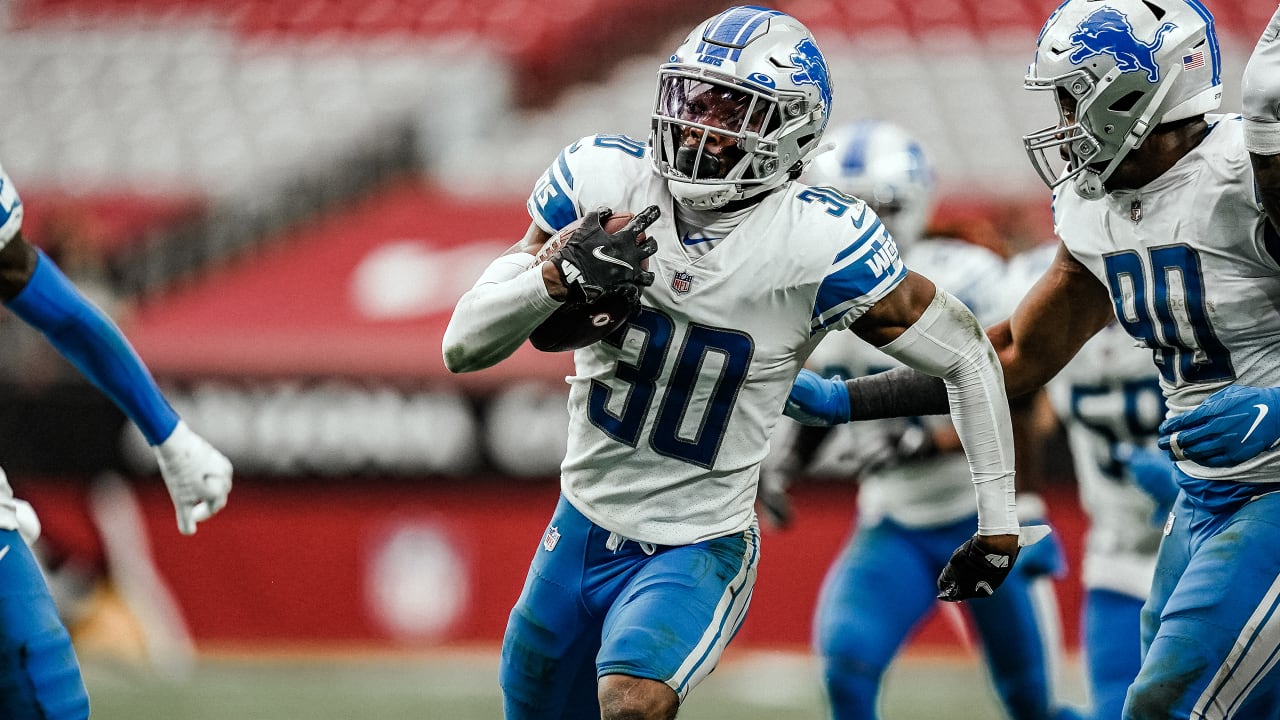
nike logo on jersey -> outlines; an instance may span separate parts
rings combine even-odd
[[[632,265],[620,259],[611,256],[604,252],[603,247],[597,246],[592,251],[593,256],[600,260],[621,266],[630,270],[634,269]]]
[[[1250,437],[1269,412],[1269,407],[1265,404],[1255,404],[1254,407],[1258,409],[1258,414],[1247,432],[1241,441],[1241,445]]]
[[[698,237],[696,238],[685,235],[681,237],[681,241],[684,245],[689,246],[695,245],[707,242],[711,242],[719,240],[721,238],[711,237]]]
[[[10,545],[5,545],[0,551],[0,559],[3,559],[8,553],[10,549]]]

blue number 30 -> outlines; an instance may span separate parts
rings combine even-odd
[[[1235,375],[1229,352],[1216,336],[1207,314],[1204,283],[1198,253],[1186,245],[1171,245],[1148,249],[1152,281],[1149,288],[1141,256],[1137,252],[1127,251],[1105,256],[1104,263],[1116,315],[1129,334],[1144,341],[1153,350],[1155,362],[1166,382],[1177,383],[1179,374],[1185,382],[1198,383],[1235,379]],[[1171,297],[1179,288],[1169,282],[1172,277],[1180,280],[1181,297]]]
[[[662,397],[657,404],[657,414],[649,441],[654,452],[707,468],[713,467],[740,391],[746,380],[754,346],[752,338],[741,332],[691,323],[684,337]],[[638,446],[645,421],[654,403],[658,382],[674,337],[674,323],[667,315],[642,307],[630,318],[624,331],[614,333],[603,341],[619,347],[630,329],[640,330],[646,337],[634,364],[620,359],[614,377],[629,386],[622,408],[617,414],[608,408],[615,389],[602,381],[592,381],[588,399],[588,416],[591,422],[611,437],[632,447]],[[700,421],[692,433],[680,432],[689,424],[690,412],[696,401],[703,409]],[[707,370],[717,364],[709,360],[713,356],[720,356],[718,372],[712,377]],[[708,393],[698,392],[700,383],[715,383]]]

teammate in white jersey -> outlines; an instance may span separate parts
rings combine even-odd
[[[778,510],[775,522],[786,522],[784,485],[790,475],[809,465],[817,453],[841,459],[836,471],[859,479],[858,514],[854,532],[826,575],[815,614],[814,633],[833,719],[875,718],[884,672],[914,629],[936,607],[934,579],[954,547],[973,533],[976,525],[969,469],[950,421],[937,416],[882,420],[830,428],[805,426],[776,448],[761,475],[761,507]],[[984,325],[1005,318],[1006,302],[1001,293],[1004,259],[986,248],[957,239],[923,237],[933,206],[933,168],[922,146],[901,127],[878,120],[861,120],[827,133],[836,148],[815,158],[803,179],[809,184],[834,188],[866,201],[891,231],[908,266],[955,294]],[[1040,603],[1031,589],[1037,575],[1052,594],[1046,574],[1064,569],[1060,551],[1047,539],[1022,552],[1018,567],[994,597],[968,605],[994,686],[1009,717],[1019,720],[1074,716],[1053,706],[1051,687],[1060,644],[1056,602]],[[824,339],[807,363],[825,377],[856,377],[884,371],[901,365],[851,333],[835,333]],[[1018,493],[1018,506],[1026,524],[1043,519],[1043,500]]]
[[[1206,115],[1221,102],[1220,56],[1211,14],[1196,0],[1069,0],[1055,11],[1041,32],[1026,86],[1055,94],[1060,123],[1024,138],[1029,152],[1055,193],[1055,226],[1062,243],[1054,263],[1009,320],[988,331],[1000,354],[1010,395],[1017,396],[1046,383],[1111,317],[1153,353],[1170,414],[1159,441],[1178,461],[1181,494],[1166,528],[1151,594],[1143,610],[1143,663],[1125,701],[1124,718],[1268,718],[1280,708],[1273,658],[1280,647],[1280,558],[1271,550],[1280,545],[1280,450],[1272,449],[1280,435],[1275,405],[1280,396],[1280,365],[1273,350],[1280,341],[1280,233],[1280,11],[1273,17],[1251,56],[1243,81],[1245,117]],[[931,380],[905,373],[851,386],[805,376],[799,379],[790,401],[807,418],[845,419],[928,413],[946,405]],[[1051,155],[1060,155],[1066,164],[1056,172]]]
[[[699,24],[661,68],[649,144],[613,134],[585,137],[564,150],[539,181],[528,203],[533,220],[523,241],[493,263],[458,303],[443,340],[445,363],[454,372],[481,370],[510,355],[564,300],[575,303],[613,292],[643,297],[625,325],[607,339],[576,350],[569,402],[569,445],[562,467],[561,497],[506,629],[500,673],[507,718],[672,718],[691,688],[710,672],[745,617],[760,556],[755,506],[758,469],[792,383],[810,350],[829,332],[849,329],[908,364],[943,376],[955,395],[960,436],[969,452],[979,502],[979,531],[958,549],[940,581],[949,598],[988,595],[1009,572],[1020,538],[1014,503],[1011,429],[995,356],[967,307],[903,265],[883,224],[864,203],[832,190],[793,182],[820,144],[833,93],[825,61],[807,28],[786,14],[757,7],[733,7]],[[549,260],[534,266],[532,253],[579,216],[587,220]],[[601,229],[597,207],[638,213],[629,228],[610,234]]]
[[[179,530],[184,534],[194,534],[197,522],[207,519],[225,505],[231,485],[232,467],[225,457],[186,426],[164,398],[150,374],[115,324],[76,289],[48,256],[25,241],[21,233],[23,205],[9,176],[0,168],[0,299],[9,310],[45,335],[51,344],[112,400],[136,424],[156,452],[160,470],[175,505]],[[40,570],[28,546],[39,536],[39,521],[29,505],[15,497],[5,475],[0,470],[0,716],[8,720],[81,720],[89,716],[89,702],[68,632],[63,625]]]

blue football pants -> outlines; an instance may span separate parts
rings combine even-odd
[[[522,592],[510,616],[502,648],[500,675],[506,720],[598,720],[597,678],[612,673],[666,682],[682,702],[690,689],[709,674],[745,618],[755,580],[759,554],[759,534],[756,526],[732,535],[685,546],[653,546],[619,538],[589,521],[562,497],[537,549]]]
[[[1094,720],[1116,720],[1121,717],[1123,705],[1128,688],[1139,672],[1141,654],[1140,637],[1140,616],[1144,600],[1132,596],[1107,590],[1095,589],[1087,591],[1083,616],[1084,646],[1087,679],[1092,707],[1090,717]]]
[[[1130,720],[1170,719],[1215,720],[1222,719],[1269,720],[1280,716],[1276,662],[1280,652],[1280,516],[1280,493],[1273,492],[1211,511],[1182,493],[1175,504],[1170,528],[1161,544],[1152,592],[1142,611],[1142,666],[1128,693],[1123,717]]]
[[[61,620],[35,558],[16,530],[0,530],[0,672],[0,718],[7,720],[82,720],[89,716],[89,702],[69,635]]]

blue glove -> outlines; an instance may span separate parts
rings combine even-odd
[[[1151,519],[1153,525],[1162,526],[1171,510],[1180,490],[1175,474],[1177,468],[1166,453],[1152,449],[1123,444],[1118,449],[1117,456],[1126,465],[1134,483],[1155,500],[1156,506]]]
[[[808,369],[802,369],[796,379],[786,402],[785,414],[803,425],[828,426],[850,422],[850,403],[848,391],[844,381],[838,376],[828,379]]]
[[[1187,459],[1209,467],[1231,467],[1248,460],[1273,447],[1280,438],[1280,388],[1265,388],[1231,385],[1215,393],[1191,411],[1165,421],[1160,427],[1159,448],[1168,451],[1175,460]]]

